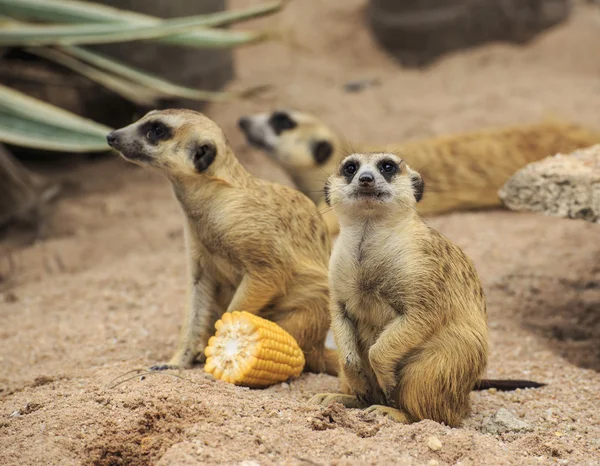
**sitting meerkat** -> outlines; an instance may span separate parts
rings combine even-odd
[[[569,153],[576,149],[600,143],[600,133],[591,131],[574,124],[555,121],[543,121],[535,124],[496,128],[407,142],[390,146],[386,150],[400,155],[428,180],[428,194],[418,206],[419,212],[425,215],[439,214],[451,211],[501,207],[497,192],[515,172],[529,163],[557,153]],[[335,214],[325,207],[322,189],[326,178],[336,170],[342,158],[347,154],[340,138],[324,123],[313,115],[296,111],[278,110],[270,113],[263,113],[241,117],[238,123],[248,142],[265,151],[286,170],[301,191],[311,198],[322,212],[329,231],[334,235],[339,231]],[[364,147],[369,151],[382,149]]]
[[[107,137],[108,144],[130,162],[159,169],[168,177],[185,216],[185,235],[189,268],[190,296],[182,327],[177,350],[168,364],[153,366],[154,370],[173,368],[189,368],[204,349],[214,330],[214,324],[224,313],[239,310],[259,315],[276,323],[292,335],[305,353],[306,371],[336,374],[338,366],[337,352],[324,347],[329,324],[327,269],[330,252],[330,240],[323,222],[311,200],[296,190],[255,178],[244,169],[235,156],[219,126],[202,114],[188,110],[165,110],[150,112],[137,122],[110,133]]]
[[[485,297],[475,267],[466,255],[446,238],[425,224],[416,211],[416,203],[423,197],[424,185],[421,176],[399,157],[389,153],[352,154],[344,159],[337,173],[329,178],[325,191],[327,200],[339,218],[340,232],[331,257],[329,275],[333,334],[340,356],[340,380],[343,394],[318,394],[311,401],[325,405],[335,401],[352,408],[365,408],[404,423],[428,419],[456,427],[469,412],[469,393],[475,388],[489,388],[497,382],[506,389],[511,382],[517,387],[540,387],[539,383],[524,381],[481,381],[488,358],[488,333]]]

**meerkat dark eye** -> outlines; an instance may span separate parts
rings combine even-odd
[[[147,138],[150,139],[160,139],[165,133],[165,129],[163,125],[157,125],[147,133]]]
[[[140,131],[148,141],[152,144],[156,144],[161,141],[162,141],[172,138],[172,132],[170,128],[162,122],[156,121],[150,121],[145,123],[141,126]]]
[[[397,164],[393,161],[389,160],[384,160],[379,163],[379,169],[384,178],[389,182],[396,173],[398,172],[399,168]]]
[[[396,165],[390,162],[383,162],[381,166],[381,170],[386,173],[391,173],[395,171],[396,169]]]
[[[281,112],[274,112],[269,119],[269,124],[275,133],[278,135],[287,130],[291,130],[297,126],[297,124],[287,113]]]
[[[358,170],[359,167],[357,163],[353,161],[347,161],[342,167],[341,171],[341,175],[345,177],[348,181],[349,182],[351,181]]]
[[[349,163],[347,163],[344,167],[344,172],[348,175],[353,175],[356,173],[357,169],[356,164],[355,164],[351,162]]]

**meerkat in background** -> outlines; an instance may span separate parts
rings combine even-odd
[[[327,199],[339,218],[340,232],[331,257],[329,275],[333,334],[340,356],[340,378],[343,394],[318,394],[311,400],[322,405],[337,401],[350,408],[366,407],[368,411],[381,413],[397,421],[407,423],[428,419],[456,427],[469,412],[469,393],[475,388],[488,388],[495,384],[480,380],[488,361],[488,333],[485,296],[475,267],[466,255],[446,238],[425,224],[416,211],[416,203],[423,197],[424,185],[422,177],[399,157],[389,153],[353,154],[343,160],[337,173],[329,178],[325,191]],[[525,381],[498,381],[506,389],[511,382],[517,387],[540,387],[538,383]]]
[[[296,190],[258,179],[249,174],[237,160],[220,128],[203,114],[187,110],[151,111],[136,123],[110,133],[107,137],[108,144],[129,161],[161,170],[169,179],[186,219],[185,230],[191,289],[189,303],[183,322],[177,351],[168,364],[153,367],[152,369],[189,368],[202,352],[214,330],[214,325],[224,312],[247,311],[275,322],[292,335],[306,354],[306,371],[336,374],[339,363],[336,351],[324,348],[329,324],[327,268],[330,251],[330,240],[323,222],[311,200]]]
[[[428,183],[428,193],[418,207],[419,212],[426,215],[461,210],[501,207],[497,192],[516,171],[529,163],[557,153],[569,153],[576,149],[600,143],[600,135],[574,124],[545,121],[537,124],[492,129],[407,142],[389,147],[385,150],[402,155],[410,165],[421,172]],[[323,122],[311,115],[295,111],[280,110],[272,113],[264,113],[240,118],[238,124],[250,143],[264,150],[290,174],[299,189],[311,198],[322,212],[329,230],[334,235],[338,230],[337,219],[325,206],[321,191],[327,176],[335,171],[341,159],[347,154],[341,141]]]

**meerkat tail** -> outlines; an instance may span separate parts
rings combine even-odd
[[[548,384],[533,381],[523,380],[506,380],[486,379],[482,379],[477,383],[473,389],[475,391],[479,391],[491,389],[495,389],[501,391],[512,391],[517,389],[534,388],[538,388],[546,386]]]
[[[339,372],[340,365],[338,351],[332,349],[324,348],[318,351],[315,348],[305,353],[306,361],[306,369],[308,372],[321,373],[326,373],[330,375],[337,376]]]

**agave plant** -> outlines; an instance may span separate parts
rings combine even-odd
[[[70,0],[0,0],[0,51],[4,48],[17,48],[60,65],[92,81],[140,106],[149,107],[166,98],[179,98],[204,101],[225,101],[249,96],[260,89],[251,89],[240,92],[211,92],[179,85],[88,49],[85,45],[135,41],[152,41],[193,48],[230,48],[263,40],[271,36],[264,31],[252,32],[226,30],[220,27],[271,13],[281,8],[282,2],[276,1],[243,10],[171,19],[163,19],[93,3]],[[112,128],[27,95],[0,83],[0,142],[32,149],[79,153],[100,152],[109,150],[104,137]],[[17,218],[37,221],[39,207],[55,194],[55,188],[29,172],[23,165],[8,155],[0,146],[0,226]]]
[[[136,41],[157,41],[185,47],[206,48],[230,48],[267,39],[271,35],[265,31],[253,32],[226,30],[219,27],[275,12],[281,8],[283,2],[277,1],[238,11],[231,11],[172,19],[163,19],[99,4],[69,0],[0,0],[0,47],[15,47],[56,63],[91,80],[130,101],[142,106],[152,106],[161,99],[173,97],[205,101],[225,101],[249,96],[259,89],[251,89],[240,92],[210,92],[179,85],[88,49],[84,45]],[[0,85],[0,142],[32,148],[65,152],[93,152],[106,150],[105,135],[110,128]]]

